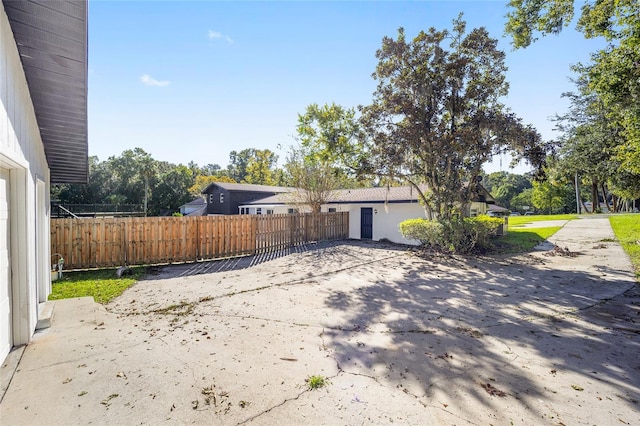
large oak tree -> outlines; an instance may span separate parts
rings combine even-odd
[[[532,127],[524,125],[502,102],[508,91],[506,79],[505,53],[497,49],[497,40],[491,38],[484,28],[477,28],[467,33],[466,25],[461,16],[453,22],[453,30],[437,30],[433,28],[421,32],[412,40],[407,39],[404,29],[400,28],[396,39],[385,37],[376,55],[379,62],[372,77],[378,81],[372,104],[361,108],[362,116],[361,121],[369,139],[369,152],[362,167],[365,171],[409,183],[416,189],[425,206],[428,217],[447,221],[457,215],[464,215],[467,206],[477,190],[477,184],[483,165],[496,153],[506,150],[527,158],[537,167],[541,167],[544,160],[544,148],[540,142],[540,136]]]

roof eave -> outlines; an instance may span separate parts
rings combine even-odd
[[[50,172],[51,183],[88,183],[88,136],[87,113],[88,69],[88,9],[86,0],[60,1],[17,1],[3,0],[4,9],[9,21],[20,56]]]

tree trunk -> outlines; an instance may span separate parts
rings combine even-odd
[[[585,202],[582,200],[580,200],[580,202],[582,206],[582,207],[586,213],[589,213],[589,211],[587,207],[586,206]]]
[[[598,185],[597,178],[593,177],[592,178],[591,188],[592,208],[592,213],[596,213],[599,209],[598,189]]]
[[[604,182],[600,184],[601,189],[603,198],[603,201],[609,212],[609,204],[608,202],[606,190],[605,184]]]
[[[579,185],[578,174],[576,171],[574,182],[574,187],[575,191],[576,201],[577,214],[580,214],[580,205],[582,201],[581,199]]]

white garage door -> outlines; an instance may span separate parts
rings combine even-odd
[[[0,168],[0,362],[2,362],[12,347],[12,327],[10,269],[10,253],[9,249],[10,245],[9,208],[9,171]]]

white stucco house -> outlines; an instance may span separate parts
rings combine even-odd
[[[349,212],[349,237],[353,239],[366,239],[377,241],[385,239],[397,243],[417,245],[418,241],[405,239],[401,234],[399,228],[400,222],[413,218],[425,218],[426,214],[423,206],[419,201],[418,192],[410,185],[400,187],[385,187],[346,189],[335,191],[328,202],[321,207],[322,212]],[[240,206],[240,214],[283,214],[309,211],[303,206],[296,205],[290,193],[282,193],[248,202]],[[480,192],[470,205],[468,215],[473,216],[486,213],[489,204],[494,204],[495,200],[483,187],[479,186]]]
[[[4,360],[12,347],[28,343],[36,327],[40,306],[51,292],[49,188],[51,183],[86,183],[88,178],[87,111],[87,1],[15,1],[3,0],[0,4],[0,363]]]

